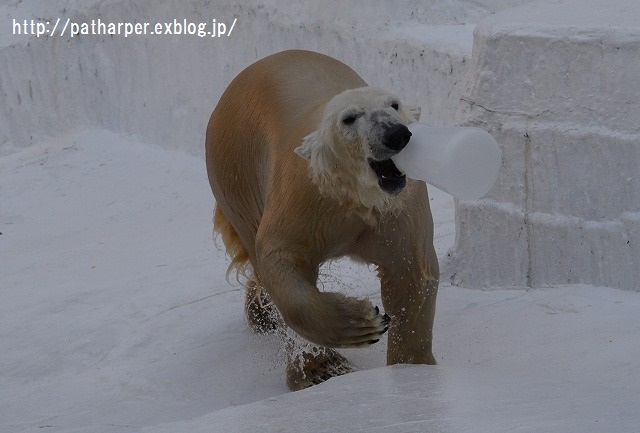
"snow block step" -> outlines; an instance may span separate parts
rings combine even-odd
[[[462,285],[507,286],[534,286],[573,283],[583,283],[635,290],[640,290],[637,226],[635,215],[640,211],[640,89],[636,82],[640,69],[640,10],[624,0],[608,2],[570,0],[562,2],[544,1],[500,13],[481,22],[476,29],[471,67],[463,99],[465,103],[458,115],[459,123],[484,127],[492,132],[503,148],[503,164],[500,179],[484,201],[457,203],[457,236],[451,260],[446,267],[454,282]]]

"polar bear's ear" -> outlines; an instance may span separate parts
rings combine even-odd
[[[407,119],[411,122],[418,122],[421,114],[421,108],[418,106],[413,106],[407,105],[409,106],[405,106],[405,110],[409,119]]]
[[[319,135],[318,131],[314,131],[314,132],[306,136],[303,140],[302,144],[298,147],[294,149],[295,153],[308,161],[310,161],[312,157],[313,151],[314,146],[316,146],[319,140]]]

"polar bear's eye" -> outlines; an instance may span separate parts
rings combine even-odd
[[[354,124],[357,119],[358,118],[354,115],[348,115],[344,117],[343,116],[342,123],[346,125],[350,125]]]
[[[395,110],[397,111],[399,108],[399,104],[396,102],[395,102],[391,104],[391,107]]]

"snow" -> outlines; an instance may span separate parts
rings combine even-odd
[[[244,321],[242,288],[225,280],[227,260],[212,238],[212,199],[202,157],[204,125],[222,89],[241,67],[268,53],[293,46],[322,50],[346,61],[374,84],[395,90],[423,107],[422,121],[450,125],[462,119],[454,115],[468,83],[464,78],[471,62],[473,38],[491,42],[489,29],[502,28],[526,42],[512,27],[550,31],[517,18],[537,8],[515,0],[447,1],[431,11],[416,0],[402,9],[371,1],[354,31],[344,31],[358,12],[347,8],[333,21],[335,7],[282,10],[274,0],[247,6],[218,3],[215,13],[221,18],[236,15],[252,24],[224,43],[167,38],[123,40],[28,38],[1,34],[0,45],[0,432],[209,432],[260,431],[537,432],[640,432],[640,413],[636,401],[640,391],[640,293],[584,284],[558,285],[533,278],[528,289],[486,284],[482,268],[464,268],[452,278],[470,288],[440,284],[433,349],[439,366],[385,366],[385,338],[369,348],[343,351],[359,371],[294,394],[285,389],[284,357],[277,337],[252,335]],[[493,259],[509,240],[490,241],[482,233],[502,233],[521,216],[517,197],[518,177],[511,177],[487,199],[459,204],[455,220],[452,197],[430,187],[438,256],[451,267],[454,242],[472,258]],[[55,2],[11,0],[0,6],[0,19],[62,16],[147,19],[202,16],[202,3],[93,1],[61,0]],[[551,207],[530,213],[533,222],[563,229],[584,223],[589,235],[581,239],[597,248],[624,231],[632,241],[640,235],[638,209],[619,207],[600,222]],[[504,262],[487,270],[491,281],[508,281],[530,266],[524,257],[535,247],[540,265],[568,259],[559,236],[550,235],[546,241],[530,246],[515,242]],[[378,284],[371,269],[345,260],[327,265],[322,273],[324,287],[379,301]],[[637,132],[619,129],[637,106],[629,104],[623,114],[608,116],[606,124],[591,125],[581,134],[590,140],[635,140]],[[635,17],[621,17],[625,4],[633,14],[635,0],[619,1],[603,16],[620,17],[622,27],[633,25]],[[633,262],[612,257],[594,263],[627,274],[637,272]],[[556,138],[576,121],[571,118],[534,126]],[[501,138],[518,137],[523,118],[508,118]],[[613,38],[631,53],[636,39]],[[632,165],[623,165],[619,176],[633,177]],[[492,71],[483,65],[482,79],[491,85]],[[628,73],[623,55],[613,66]],[[606,181],[604,188],[613,195],[617,184]],[[606,109],[616,106],[601,93]],[[502,148],[507,159],[518,150]],[[472,226],[478,221],[488,224],[482,230]],[[425,86],[415,90],[416,76]],[[582,54],[593,54],[587,43]],[[529,86],[540,86],[533,75]],[[255,42],[255,34],[270,35]],[[562,98],[551,99],[561,109]]]
[[[2,214],[0,269],[3,299],[0,309],[2,384],[0,391],[0,431],[100,432],[247,431],[258,424],[267,431],[375,431],[393,427],[394,431],[508,431],[602,431],[629,431],[640,419],[634,400],[640,390],[639,293],[579,285],[522,290],[471,290],[443,284],[439,295],[434,345],[439,367],[384,368],[385,339],[368,349],[344,350],[360,371],[306,391],[289,394],[284,384],[283,354],[277,337],[252,335],[242,317],[243,291],[225,281],[226,259],[213,243],[210,219],[213,202],[201,158],[141,144],[131,138],[103,130],[84,130],[0,159]],[[324,286],[379,300],[373,271],[345,262],[332,263]],[[448,196],[431,188],[438,252],[442,256],[452,244],[453,214]]]
[[[332,380],[299,394],[290,394],[278,399],[268,399],[245,406],[227,408],[196,420],[143,429],[144,433],[192,432],[210,432],[213,425],[219,431],[231,433],[252,431],[256,426],[266,433],[283,431],[280,414],[287,413],[287,425],[296,426],[291,431],[310,433],[343,431],[354,432],[375,432],[492,433],[497,431],[536,432],[577,432],[632,431],[639,426],[633,414],[635,409],[634,395],[628,391],[618,395],[624,399],[618,407],[610,408],[607,395],[602,395],[598,388],[541,379],[537,377],[517,376],[490,371],[402,365],[353,373],[340,379],[340,387]],[[339,422],[330,422],[336,413],[340,414]]]
[[[475,29],[473,52],[457,118],[459,123],[487,128],[503,147],[503,166],[496,185],[487,197],[500,205],[493,206],[462,201],[457,205],[458,235],[452,264],[458,282],[497,287],[514,286],[529,287],[573,283],[581,283],[640,291],[640,258],[637,242],[638,225],[624,216],[640,211],[640,125],[640,87],[636,84],[640,64],[640,9],[629,0],[598,1],[594,0],[544,0],[504,10],[482,20]],[[485,254],[477,254],[490,242],[498,247]],[[505,212],[503,204],[513,205],[517,212]]]

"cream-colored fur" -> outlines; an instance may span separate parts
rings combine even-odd
[[[270,56],[251,65],[237,76],[225,91],[212,115],[207,129],[206,156],[208,175],[216,201],[215,226],[232,258],[231,267],[245,272],[250,278],[246,309],[255,330],[262,326],[252,322],[269,297],[277,308],[285,324],[310,342],[326,348],[357,347],[376,342],[389,326],[387,363],[435,363],[432,353],[432,331],[439,274],[437,259],[433,247],[433,225],[425,183],[408,180],[401,190],[385,191],[369,163],[370,159],[382,160],[389,157],[389,130],[416,121],[419,113],[388,92],[370,87],[349,67],[327,56],[306,51],[287,51]],[[367,300],[319,290],[316,285],[320,265],[328,259],[346,256],[378,266],[383,306],[391,321]],[[302,374],[293,374],[294,359],[290,359],[288,377],[306,377],[308,381],[290,380],[288,385],[294,389],[312,384],[340,369],[334,364],[345,364],[338,352],[327,349],[314,359],[313,351],[300,358],[305,360]]]
[[[392,119],[405,124],[417,121],[415,110],[406,111],[402,105],[397,111],[390,107],[390,103],[401,100],[385,91],[371,87],[361,87],[340,93],[330,100],[325,107],[319,128],[304,138],[302,145],[294,150],[301,156],[309,160],[313,179],[322,194],[333,197],[346,206],[362,206],[368,209],[375,208],[383,213],[402,203],[380,189],[377,179],[366,161],[372,156],[372,146],[380,145],[381,135],[371,114],[382,110]],[[361,116],[362,120],[356,123],[354,127],[345,126],[340,118],[351,113]]]

